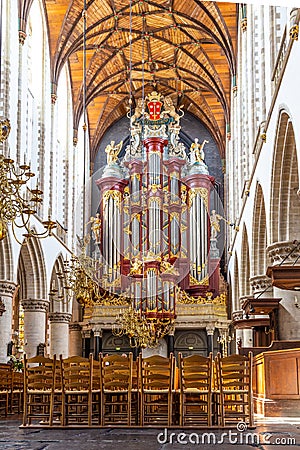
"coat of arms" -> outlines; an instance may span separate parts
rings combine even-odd
[[[160,100],[161,94],[160,94],[155,91],[151,92],[153,93],[147,95],[148,100],[147,105],[149,113],[149,120],[156,121],[160,120],[161,116],[160,114],[161,114],[162,103]]]

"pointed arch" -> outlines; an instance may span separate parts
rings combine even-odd
[[[241,296],[251,295],[250,294],[250,262],[249,245],[247,229],[244,223],[243,228],[242,236],[241,259],[240,282],[240,290]]]
[[[297,154],[296,147],[293,124],[287,112],[282,110],[278,122],[272,170],[271,191],[270,218],[271,227],[270,232],[270,245],[277,242],[290,241],[299,238],[300,227],[299,200],[297,196],[297,191],[299,187],[299,180]]]
[[[20,298],[25,299],[29,298],[36,299],[46,299],[47,295],[46,272],[44,256],[39,240],[36,238],[30,238],[27,242],[22,245],[22,247],[19,258],[18,267],[18,282],[20,285]]]
[[[67,284],[66,273],[65,271],[63,255],[59,254],[53,265],[50,282],[51,292],[54,291],[50,298],[49,312],[71,312],[70,298],[68,291],[65,287]]]
[[[236,311],[240,309],[239,300],[240,296],[240,292],[239,273],[239,266],[238,262],[237,253],[235,253],[234,264],[234,277],[233,296],[233,307],[234,311]]]
[[[252,272],[250,276],[265,275],[267,266],[266,257],[267,237],[268,233],[267,229],[266,214],[264,196],[263,191],[261,185],[257,182],[254,203],[253,215],[252,238],[252,253],[251,251],[252,259],[251,264]]]
[[[6,237],[1,241],[0,242],[0,280],[4,280],[11,281],[13,280],[14,273],[13,266],[13,260],[12,255],[11,240],[8,232]]]

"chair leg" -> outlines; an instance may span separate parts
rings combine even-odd
[[[128,419],[127,424],[128,422],[128,426],[131,426],[131,393],[128,392],[128,404],[127,409]]]
[[[90,391],[88,394],[88,426],[91,426],[92,424],[92,394]]]
[[[168,396],[168,426],[171,426],[172,424],[172,393],[169,393]]]
[[[27,396],[25,392],[24,393],[24,398],[23,415],[23,426],[26,426],[27,424],[27,412],[28,414],[27,407],[27,401],[26,403]]]
[[[104,417],[105,411],[105,394],[101,392],[100,397],[100,402],[101,406],[100,413],[100,426],[103,427],[105,423]]]
[[[207,423],[209,428],[212,424],[212,398],[211,393],[208,393],[207,396],[207,409],[208,419]]]
[[[179,426],[183,426],[184,422],[184,394],[180,392],[180,405],[179,422]]]
[[[61,410],[61,422],[62,426],[65,426],[66,424],[66,400],[65,395],[66,394],[62,393],[62,397]]]

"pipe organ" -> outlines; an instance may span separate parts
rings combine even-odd
[[[131,299],[131,306],[137,314],[160,320],[174,319],[176,314],[176,295],[178,288],[195,297],[205,296],[207,292],[218,295],[218,276],[214,272],[219,270],[218,255],[210,253],[210,201],[214,180],[209,174],[204,158],[203,148],[206,141],[200,144],[196,138],[188,155],[183,144],[179,139],[181,110],[177,113],[170,97],[164,97],[156,92],[152,92],[146,98],[144,103],[140,98],[134,113],[130,118],[131,141],[125,150],[125,156],[121,159],[119,155],[120,146],[113,141],[106,147],[107,164],[100,179],[96,182],[100,191],[99,214],[101,226],[99,243],[101,259],[100,283],[102,288],[115,294],[124,294]]]

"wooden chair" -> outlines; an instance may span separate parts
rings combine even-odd
[[[157,425],[164,424],[168,426],[172,425],[173,402],[174,386],[174,366],[175,362],[173,354],[168,358],[156,355],[146,358],[139,357],[139,370],[140,418],[140,425]]]
[[[212,426],[212,421],[212,353],[209,357],[205,357],[198,355],[194,355],[183,358],[181,353],[179,353],[179,390],[180,402],[179,400],[180,415],[179,426],[196,425],[201,425]]]
[[[11,371],[12,373],[11,367],[7,364],[1,364],[0,367],[0,416],[7,416],[9,412],[9,399],[11,387]]]
[[[101,424],[101,375],[100,371],[101,363],[100,361],[93,360],[93,364],[92,383],[92,424],[99,425]]]
[[[62,389],[62,426],[73,425],[83,425],[92,426],[92,384],[93,358],[91,353],[89,359],[78,356],[74,356],[66,359],[61,359]]]
[[[133,369],[132,353],[129,353],[128,357],[124,357],[119,355],[104,356],[100,355],[101,369],[101,408],[102,406],[101,423],[102,426],[109,425],[123,424],[129,426],[132,424],[131,409],[132,377]]]
[[[24,411],[23,410],[23,405],[24,401],[23,397],[24,389],[24,376],[23,372],[17,372],[12,370],[11,373],[11,386],[9,402],[9,409],[10,413],[14,414],[19,414]]]
[[[56,358],[51,359],[42,356],[38,356],[28,359],[24,354],[24,399],[23,422],[23,426],[32,425],[34,420],[38,421],[38,425],[44,425],[51,426],[53,422],[53,400],[55,381]]]
[[[216,360],[217,384],[217,388],[220,399],[220,414],[221,426],[225,426],[231,423],[236,423],[240,421],[248,422],[248,426],[253,427],[253,406],[252,383],[252,354],[250,351],[248,356],[234,355],[222,358],[220,354],[217,355]]]

